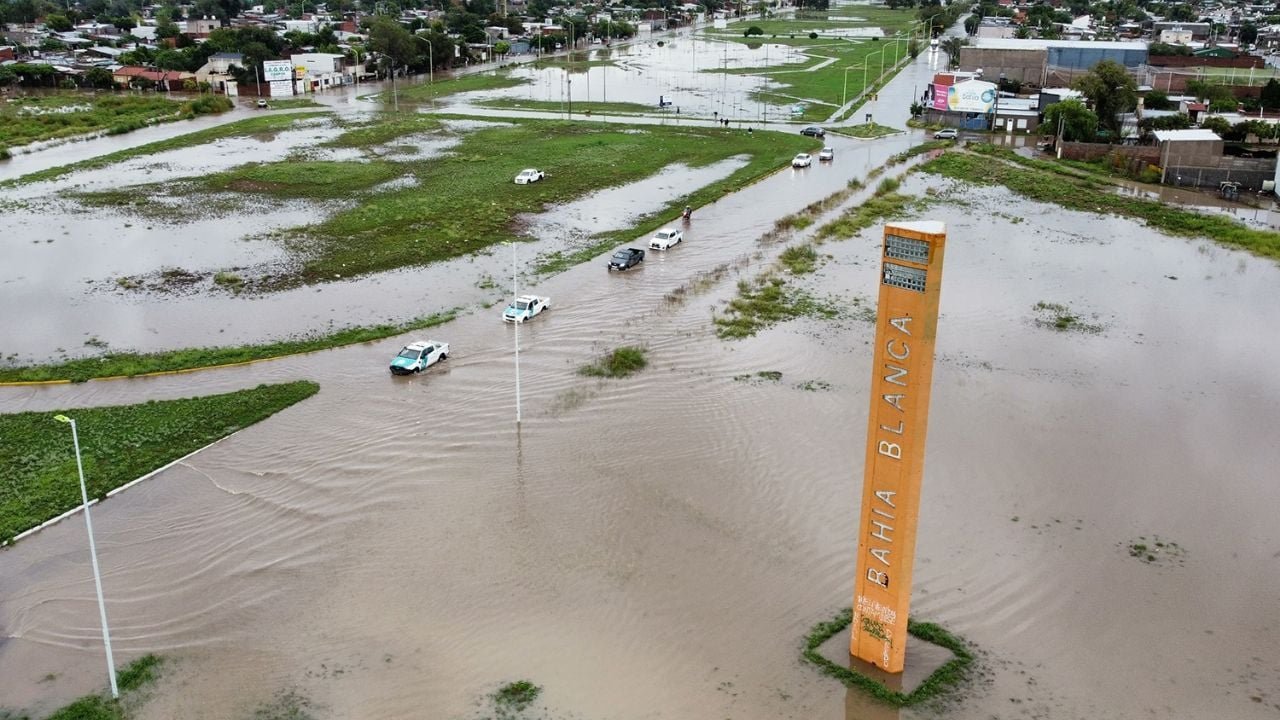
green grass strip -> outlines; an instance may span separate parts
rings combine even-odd
[[[0,188],[8,188],[30,183],[51,180],[73,172],[101,168],[136,157],[145,156],[171,150],[192,147],[230,137],[277,132],[287,129],[300,120],[316,116],[322,112],[297,113],[265,115],[214,127],[154,142],[61,166],[31,173],[0,183]]]
[[[492,73],[482,73],[454,76],[433,81],[429,80],[397,88],[399,102],[430,103],[433,97],[437,99],[460,93],[509,88],[531,83],[529,79],[511,77],[506,71],[496,71]],[[378,96],[386,102],[392,99],[391,90],[386,90]]]
[[[102,498],[110,491],[168,463],[261,420],[316,393],[320,388],[315,382],[302,381],[285,384],[269,385],[219,395],[128,405],[0,415],[0,542],[80,505],[76,458],[68,427],[53,420],[58,413],[76,419],[89,497]]]
[[[152,373],[172,372],[228,365],[310,352],[381,339],[411,331],[433,327],[453,320],[459,312],[457,308],[423,317],[405,323],[350,327],[332,333],[289,338],[266,344],[219,347],[192,348],[152,353],[111,353],[98,357],[75,359],[60,363],[33,366],[0,368],[0,382],[35,382],[67,380],[81,382],[96,378],[142,375]]]
[[[617,115],[657,114],[661,112],[656,105],[648,105],[626,102],[574,102],[572,108],[574,114],[595,113]],[[518,98],[502,98],[490,100],[480,101],[474,105],[491,108],[564,113],[568,106],[560,101],[533,100]]]
[[[908,633],[916,638],[950,650],[955,656],[939,668],[909,694],[894,690],[871,677],[831,662],[818,652],[818,648],[851,624],[852,610],[846,608],[831,620],[818,623],[811,630],[805,641],[802,657],[817,666],[826,674],[840,680],[850,687],[856,687],[885,702],[900,707],[915,705],[927,700],[934,699],[963,682],[974,659],[966,641],[936,624],[908,620]]]
[[[1244,249],[1263,257],[1280,258],[1280,232],[1251,229],[1226,215],[1209,215],[1174,207],[1155,201],[1118,195],[1114,185],[1098,180],[1053,172],[1043,169],[993,161],[988,157],[976,154],[951,152],[921,165],[922,170],[951,178],[987,185],[1002,185],[1028,198],[1083,212],[1111,213],[1144,221],[1151,227],[1170,234],[1188,237],[1204,237],[1226,246]]]

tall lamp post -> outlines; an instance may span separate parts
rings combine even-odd
[[[89,541],[92,564],[107,662],[110,685],[113,699],[118,699],[119,695],[108,624],[93,531],[91,522],[90,509],[85,482],[77,429],[75,420],[59,414],[53,419],[71,425],[84,512]]]
[[[881,63],[883,63],[883,55],[884,49],[870,54],[865,57],[863,65],[864,73],[863,92],[865,93],[868,87],[867,80],[867,71],[869,68],[869,58],[876,55],[881,55]],[[881,64],[881,76],[883,73],[883,67]]]
[[[521,423],[521,398],[519,352],[519,322],[512,323],[514,327],[515,384],[516,396],[516,423],[518,427]],[[513,291],[513,304],[519,299],[517,282],[518,276],[516,253],[516,243],[511,241],[512,251]]]
[[[841,106],[843,107],[847,101],[847,74],[849,70],[859,69],[861,66],[855,65],[844,68],[844,78],[842,94],[842,101]],[[864,90],[865,88],[865,67],[864,69]]]
[[[434,93],[434,87],[433,78],[434,74],[433,69],[433,61],[434,51],[432,42],[423,36],[422,40],[428,44],[429,50],[428,56],[429,62],[429,93],[431,97],[432,111],[434,112],[435,108]]]

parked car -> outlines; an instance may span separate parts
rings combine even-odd
[[[268,108],[268,101],[265,99],[258,99],[256,102],[256,106],[261,109]]]
[[[404,347],[392,360],[390,366],[391,373],[397,375],[405,375],[420,372],[438,362],[446,360],[450,349],[448,343],[430,340],[414,342]]]
[[[517,297],[513,302],[506,307],[503,313],[503,321],[513,323],[522,323],[540,314],[550,306],[550,297],[526,295]]]
[[[527,184],[539,181],[545,178],[545,173],[537,169],[529,168],[521,171],[515,178],[515,184]]]
[[[675,245],[681,242],[683,238],[682,231],[674,229],[664,229],[658,231],[651,240],[649,244],[649,249],[656,250],[666,250]]]
[[[625,271],[640,264],[644,261],[645,250],[638,248],[627,248],[616,251],[609,262],[608,268],[610,271],[614,270]]]
[[[812,159],[811,155],[804,153],[800,153],[794,157],[791,164],[793,168],[802,168],[811,166]]]
[[[958,131],[953,128],[947,128],[936,131],[933,135],[934,139],[957,139],[958,135]]]
[[[822,127],[816,126],[808,126],[800,131],[802,135],[820,138],[825,137],[825,131]]]
[[[830,147],[824,147],[820,152],[818,156],[819,161],[832,161],[834,157],[834,149]]]

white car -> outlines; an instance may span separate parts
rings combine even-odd
[[[543,171],[537,169],[529,168],[521,171],[515,178],[514,182],[517,184],[529,184],[544,179],[545,175]]]
[[[819,161],[833,161],[834,155],[834,149],[830,147],[824,147],[820,152],[818,156]]]
[[[536,316],[550,307],[550,297],[526,295],[517,297],[513,302],[506,307],[503,313],[503,321],[513,323],[522,323]]]
[[[398,375],[405,375],[420,372],[438,362],[446,360],[449,352],[449,344],[432,340],[414,342],[404,347],[392,360],[390,366],[391,373]]]
[[[800,153],[795,156],[792,161],[792,168],[799,168],[811,166],[812,158],[810,154],[804,153]]]
[[[649,244],[649,249],[656,250],[666,250],[675,245],[681,242],[683,238],[682,231],[668,228],[660,230],[654,235]]]
[[[933,135],[934,139],[958,139],[958,131],[953,128],[947,128],[936,131]]]

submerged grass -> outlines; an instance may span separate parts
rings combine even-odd
[[[820,668],[822,672],[840,680],[849,687],[857,687],[872,696],[889,704],[901,707],[937,699],[965,681],[974,659],[967,642],[936,624],[908,620],[908,633],[914,637],[950,650],[955,656],[938,669],[910,693],[893,690],[877,680],[827,660],[817,651],[826,641],[850,625],[853,613],[847,607],[829,621],[821,622],[814,626],[805,640],[802,657]]]
[[[372,326],[356,326],[325,334],[288,338],[267,344],[218,347],[193,348],[153,353],[108,353],[100,357],[82,358],[54,364],[19,367],[0,367],[0,383],[60,381],[65,380],[80,382],[96,378],[139,375],[219,366],[310,352],[381,339],[415,330],[424,329],[452,321],[459,310],[453,309],[400,324],[390,323]]]
[[[36,142],[84,135],[104,131],[110,134],[121,134],[158,122],[178,120],[207,112],[221,112],[231,108],[231,104],[223,98],[182,102],[171,100],[162,95],[130,95],[73,93],[24,97],[0,104],[0,147],[14,147]]]
[[[787,285],[786,280],[766,273],[754,281],[741,280],[738,285],[738,296],[729,302],[724,312],[714,317],[713,321],[717,337],[724,339],[739,339],[753,336],[759,331],[776,323],[803,316],[813,316],[831,318],[838,314],[836,309],[817,300],[804,291]]]
[[[191,147],[230,137],[250,135],[266,132],[277,132],[288,128],[299,121],[312,118],[320,114],[315,112],[274,115],[264,115],[130,148],[69,164],[35,172],[0,183],[0,188],[16,186],[36,182],[51,180],[76,171],[101,168],[136,157],[146,156],[166,151]]]
[[[345,132],[336,138],[323,143],[323,147],[354,148],[368,148],[397,140],[405,136],[437,131],[443,126],[440,120],[434,116],[415,113],[382,113],[370,119],[348,124]]]
[[[580,368],[579,373],[583,375],[595,377],[622,378],[638,372],[646,367],[648,363],[645,350],[639,347],[631,346],[624,346],[615,349],[593,362]]]
[[[638,103],[622,102],[575,102],[572,107],[574,114],[586,114],[593,113],[623,115],[647,114],[660,112],[657,107]],[[500,98],[476,102],[478,106],[502,109],[525,110],[547,112],[563,112],[568,108],[564,103],[557,101],[534,100],[518,98]]]
[[[353,195],[400,176],[407,172],[407,168],[402,164],[384,160],[352,163],[348,162],[313,160],[295,160],[284,163],[250,164],[202,178],[197,184],[208,191],[231,191],[245,193],[267,193],[280,198],[297,198],[320,199],[349,198]]]
[[[543,689],[527,679],[506,684],[493,694],[492,699],[495,706],[520,712],[537,699]]]
[[[845,239],[850,238],[883,219],[892,219],[905,213],[913,202],[913,198],[892,192],[887,192],[870,198],[860,205],[845,212],[837,219],[819,228],[817,236],[820,239]]]
[[[780,254],[779,261],[791,274],[805,274],[814,272],[817,268],[821,258],[811,245],[801,245],[787,248]]]
[[[111,490],[221,438],[264,419],[318,392],[317,383],[303,381],[267,386],[218,395],[120,406],[0,415],[0,541],[8,541],[19,533],[80,505],[76,456],[67,438],[52,417],[60,412],[76,419],[88,496],[101,499]],[[156,663],[148,661],[130,671],[130,683],[141,684],[151,677]]]
[[[967,153],[947,153],[924,164],[920,169],[951,178],[989,185],[1002,185],[1026,197],[1077,211],[1111,213],[1144,221],[1151,227],[1170,234],[1188,237],[1203,237],[1227,246],[1244,249],[1264,257],[1280,259],[1280,233],[1250,228],[1226,216],[1205,214],[1169,206],[1161,202],[1117,195],[1113,185],[1095,179],[1064,174],[1036,166],[994,162],[989,157]]]
[[[509,88],[530,83],[529,79],[513,77],[506,71],[500,70],[492,72],[449,77],[444,79],[419,83],[398,87],[399,102],[422,103],[429,103],[433,97],[438,99],[446,96],[468,92]],[[391,100],[390,90],[381,94],[382,99]]]

